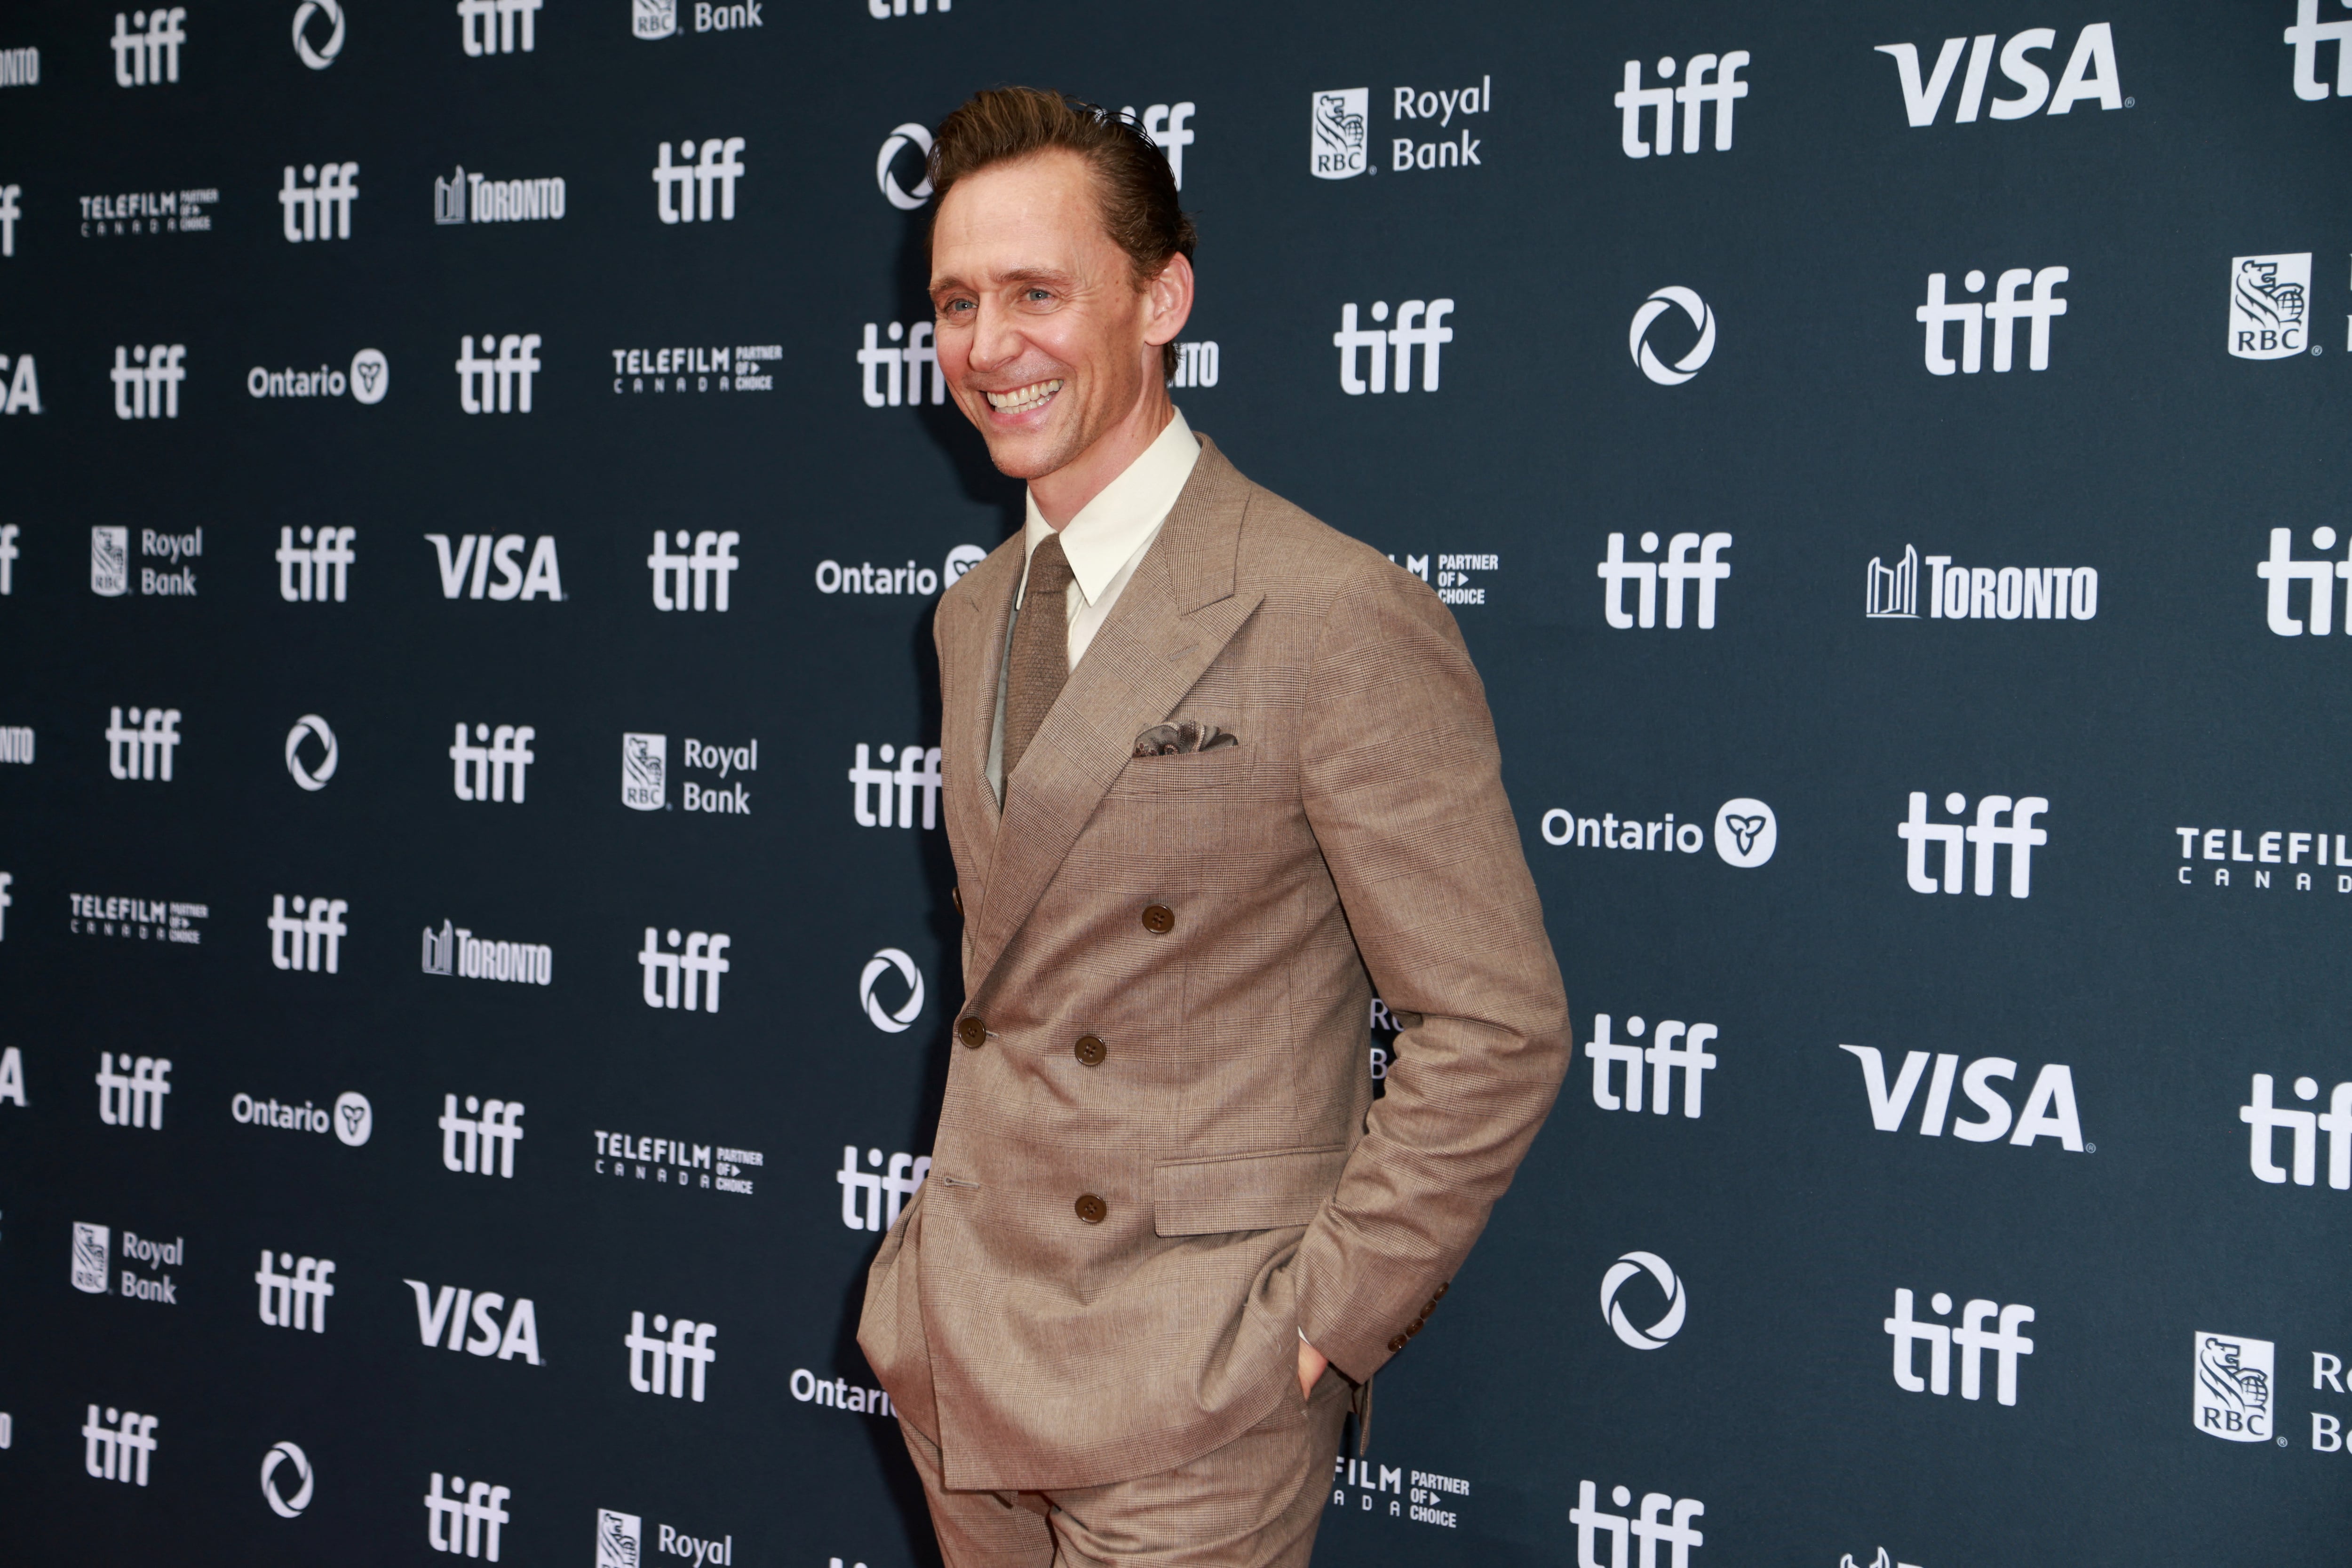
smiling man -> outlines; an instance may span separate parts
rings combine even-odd
[[[1566,1002],[1507,800],[1485,695],[1451,615],[1426,585],[1246,479],[1171,406],[1165,386],[1193,299],[1193,232],[1160,152],[1133,123],[1048,92],[984,91],[940,126],[932,153],[931,281],[939,364],[1000,470],[1027,481],[1026,526],[943,594],[935,624],[943,693],[942,784],[963,929],[964,992],[929,1176],[885,1240],[870,1275],[858,1340],[897,1408],[949,1564],[1303,1565],[1310,1552],[1348,1408],[1368,1415],[1370,1378],[1424,1328],[1547,1113],[1568,1060]],[[1374,988],[1402,1026],[1380,1099],[1367,1068]]]

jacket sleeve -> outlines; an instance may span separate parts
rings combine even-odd
[[[1393,1062],[1335,1192],[1306,1235],[1295,1263],[1299,1328],[1318,1351],[1359,1382],[1380,1369],[1413,1333],[1478,1236],[1549,1109],[1570,1061],[1569,1022],[1562,984],[1499,772],[1499,752],[1483,687],[1451,613],[1426,585],[1377,559],[1360,568],[1331,609],[1313,656],[1302,746],[1303,803],[1377,993],[1402,1023]]]

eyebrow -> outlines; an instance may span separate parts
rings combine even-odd
[[[1046,267],[1021,267],[999,275],[1000,285],[1017,285],[1036,282],[1066,282],[1069,275],[1059,270]],[[950,277],[933,280],[929,287],[930,293],[973,287],[961,278]]]

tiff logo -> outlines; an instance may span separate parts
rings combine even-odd
[[[886,1171],[883,1152],[877,1147],[866,1151],[866,1162],[873,1170],[860,1169],[857,1150],[854,1145],[845,1145],[843,1166],[835,1175],[842,1188],[841,1218],[847,1229],[878,1232],[895,1225],[904,1203],[914,1196],[928,1175],[932,1159],[902,1152],[890,1154]]]
[[[1978,374],[1982,367],[1982,341],[1986,321],[1993,322],[1992,372],[2005,374],[2013,369],[2015,327],[2020,317],[2031,319],[2027,369],[2039,372],[2049,369],[2051,320],[2068,312],[2068,302],[2050,292],[2055,285],[2068,281],[2071,273],[2066,267],[2046,267],[2039,269],[2010,268],[2000,275],[1991,301],[1947,301],[1947,275],[1940,272],[1928,275],[1927,301],[1915,310],[1915,319],[1926,324],[1924,364],[1935,375]],[[1973,268],[1961,279],[1966,292],[1975,294],[1985,288],[1986,274]],[[1961,355],[1957,362],[1947,353],[1950,327],[1957,322],[1962,330]],[[2021,300],[2017,291],[2031,284],[2032,297]]]
[[[887,19],[909,15],[910,0],[867,0],[869,15],[876,19]],[[931,0],[911,0],[912,15],[923,16],[931,5]],[[942,15],[952,9],[952,0],[936,0],[935,9]]]
[[[915,826],[915,791],[920,789],[922,826],[927,830],[936,828],[939,793],[941,787],[940,748],[909,745],[898,749],[886,743],[877,749],[883,767],[869,767],[867,743],[856,743],[854,763],[847,775],[853,785],[853,814],[859,827]],[[888,765],[895,754],[898,759],[895,772]]]
[[[653,1319],[653,1336],[646,1333],[646,1313],[632,1310],[630,1330],[623,1338],[629,1354],[629,1381],[635,1391],[679,1398],[687,1393],[688,1381],[688,1365],[691,1366],[691,1391],[693,1402],[705,1402],[707,1367],[717,1358],[709,1343],[718,1333],[714,1324],[679,1318],[675,1322],[658,1313]],[[651,1355],[650,1378],[646,1373],[645,1361]],[[667,1333],[667,1340],[656,1337]]]
[[[542,345],[541,334],[508,334],[495,338],[495,359],[484,357],[493,351],[494,334],[481,334],[481,356],[475,353],[475,337],[462,334],[460,358],[453,363],[460,381],[460,405],[467,414],[515,412],[518,401],[521,413],[532,412],[532,377],[543,367],[534,352]]]
[[[13,257],[16,222],[22,214],[20,205],[22,188],[18,183],[0,184],[0,257]]]
[[[1641,1568],[1656,1568],[1658,1546],[1671,1547],[1670,1568],[1688,1568],[1690,1550],[1704,1544],[1706,1537],[1688,1521],[1706,1513],[1703,1502],[1655,1491],[1643,1494],[1638,1519],[1601,1510],[1595,1482],[1580,1479],[1578,1501],[1567,1516],[1578,1530],[1578,1562],[1581,1568],[1599,1568],[1601,1561],[1595,1552],[1597,1534],[1608,1535],[1611,1568],[1625,1568],[1629,1535],[1638,1541]],[[1612,1489],[1611,1500],[1620,1509],[1631,1508],[1633,1500],[1630,1488],[1620,1484]]]
[[[1951,1122],[1950,1132],[1962,1142],[1992,1143],[2007,1137],[2011,1145],[2030,1147],[2041,1136],[2053,1136],[2071,1152],[2089,1152],[2082,1134],[2071,1067],[2049,1063],[2040,1069],[2021,1113],[2013,1113],[2010,1104],[1991,1084],[1996,1079],[2014,1082],[2019,1064],[2013,1060],[1990,1056],[1971,1061],[1963,1074],[1957,1053],[1937,1053],[1916,1128],[1921,1136],[1940,1137],[1945,1131],[1956,1077],[1968,1100],[1982,1112],[1982,1119]],[[1930,1061],[1928,1051],[1908,1051],[1891,1089],[1886,1081],[1885,1062],[1877,1047],[1840,1045],[1861,1063],[1873,1125],[1880,1132],[1899,1132]]]
[[[265,1247],[260,1252],[259,1268],[253,1278],[259,1288],[257,1314],[263,1325],[325,1333],[326,1300],[336,1292],[329,1279],[337,1265],[331,1260],[277,1253]]]
[[[299,529],[299,544],[293,528],[282,525],[275,559],[280,569],[278,589],[282,600],[287,602],[346,601],[348,569],[355,560],[356,527],[305,527]]]
[[[1139,115],[1132,106],[1122,107],[1120,116],[1137,124],[1147,138],[1162,150],[1169,162],[1175,185],[1180,192],[1182,184],[1183,149],[1193,142],[1196,135],[1187,123],[1196,111],[1196,103],[1188,100],[1172,104],[1150,104]]]
[[[94,1079],[99,1090],[99,1111],[103,1124],[162,1130],[164,1100],[172,1091],[166,1078],[173,1066],[172,1060],[101,1051],[100,1067]]]
[[[2015,120],[2042,110],[2053,116],[2068,114],[2078,100],[2095,99],[2103,110],[2118,110],[2130,106],[2120,89],[2111,23],[2091,23],[2081,29],[2053,93],[2047,71],[2027,56],[2054,48],[2058,37],[2053,28],[2032,28],[2012,36],[1999,54],[2003,77],[2021,90],[2015,98],[1995,98],[1990,104],[1990,119]],[[1966,49],[1969,62],[1952,123],[1973,123],[1986,106],[1985,96],[1998,34],[1947,38],[1923,83],[1918,46],[1906,42],[1874,47],[1895,61],[1908,125],[1916,129],[1934,124]]]
[[[739,155],[747,145],[744,137],[713,138],[701,141],[698,156],[695,141],[688,138],[676,144],[679,163],[672,163],[672,143],[666,141],[658,144],[657,162],[650,175],[657,189],[657,215],[664,225],[697,222],[714,221],[714,185],[718,200],[718,221],[732,221],[735,216],[735,184],[746,171]]]
[[[1702,1077],[1719,1060],[1704,1047],[1719,1034],[1716,1025],[1669,1019],[1659,1021],[1650,1046],[1612,1041],[1612,1015],[1595,1015],[1594,1039],[1584,1046],[1584,1053],[1592,1062],[1592,1100],[1599,1108],[1640,1113],[1643,1108],[1643,1067],[1651,1068],[1650,1110],[1662,1116],[1671,1113],[1675,1071],[1683,1073],[1682,1113],[1687,1120],[1702,1117]],[[1635,1015],[1625,1019],[1626,1033],[1632,1040],[1640,1040],[1647,1028],[1644,1019]],[[1623,1064],[1622,1094],[1618,1093],[1613,1074],[1618,1064]]]
[[[271,961],[277,969],[318,973],[322,966],[328,974],[339,973],[340,939],[348,932],[342,918],[350,907],[346,900],[297,895],[291,900],[292,914],[289,915],[287,895],[272,894],[273,907],[267,923],[271,935]]]
[[[894,345],[905,340],[905,347],[882,347],[876,323],[863,324],[863,345],[856,356],[861,368],[863,402],[869,407],[919,406],[922,400],[923,366],[930,366],[930,403],[943,404],[946,394],[944,374],[938,362],[932,323],[921,320],[906,326],[893,320],[887,328],[887,337]]]
[[[476,57],[501,53],[535,51],[535,17],[542,0],[458,0],[456,8],[460,18],[462,45],[467,57]]]
[[[741,538],[738,530],[701,530],[691,537],[691,554],[672,554],[667,546],[668,534],[657,528],[653,535],[653,549],[646,562],[652,573],[652,601],[660,612],[715,610],[725,613],[730,608],[730,579],[740,562],[732,551]],[[675,535],[678,550],[685,551],[690,543],[688,530],[679,529]]]
[[[2331,1092],[2328,1109],[2323,1113],[2274,1106],[2274,1078],[2269,1073],[2252,1073],[2251,1103],[2240,1108],[2240,1119],[2251,1128],[2250,1164],[2252,1174],[2264,1183],[2282,1184],[2289,1179],[2290,1170],[2277,1164],[2275,1136],[2282,1130],[2292,1132],[2291,1173],[2294,1185],[2312,1186],[2316,1179],[2315,1144],[2319,1131],[2328,1135],[2328,1185],[2335,1190],[2352,1189],[2352,1082],[2336,1083]],[[2315,1102],[2320,1091],[2316,1079],[2300,1075],[2291,1085],[2297,1101]]]
[[[281,204],[284,238],[290,243],[351,237],[351,209],[360,193],[355,183],[360,165],[354,162],[303,165],[299,184],[293,165],[285,165],[278,198]]]
[[[1379,394],[1390,390],[1387,349],[1394,350],[1394,391],[1402,394],[1411,388],[1413,349],[1420,347],[1423,392],[1439,391],[1441,346],[1454,340],[1454,329],[1440,323],[1456,306],[1451,298],[1430,300],[1406,300],[1398,306],[1394,328],[1360,328],[1357,304],[1343,304],[1341,326],[1331,340],[1339,350],[1339,384],[1348,395]],[[1372,322],[1386,322],[1391,310],[1386,301],[1376,301],[1370,311]],[[1359,374],[1360,353],[1369,375]]]
[[[2017,1405],[2018,1358],[2034,1353],[2034,1342],[2017,1333],[2018,1325],[2035,1321],[2035,1310],[2026,1305],[2002,1305],[1988,1299],[1973,1299],[1965,1303],[1958,1326],[1914,1318],[1915,1292],[1900,1287],[1895,1292],[1894,1315],[1884,1320],[1884,1329],[1893,1339],[1893,1375],[1898,1386],[1908,1393],[1950,1394],[1950,1364],[1955,1344],[1961,1348],[1960,1395],[1971,1402],[1981,1397],[1983,1353],[1992,1351],[1997,1358],[1996,1399],[2006,1407]],[[1929,1299],[1929,1307],[1938,1318],[1953,1311],[1952,1297],[1939,1291]],[[1924,1380],[1916,1369],[1916,1346],[1924,1341],[1929,1346],[1929,1370]],[[1984,1326],[1997,1319],[1997,1328]]]
[[[487,746],[468,742],[465,722],[455,723],[453,744],[448,753],[453,761],[453,791],[460,801],[507,801],[509,778],[514,803],[524,803],[527,767],[537,758],[528,745],[536,736],[535,727],[474,725],[475,741],[488,741]]]
[[[2273,528],[2269,531],[2270,556],[2256,566],[2257,576],[2267,583],[2267,623],[2273,633],[2286,637],[2304,635],[2306,622],[2292,615],[2290,595],[2293,584],[2299,580],[2308,582],[2306,614],[2312,635],[2327,636],[2333,628],[2336,578],[2352,584],[2352,549],[2344,561],[2294,559],[2291,528]],[[2311,531],[2312,547],[2323,550],[2333,549],[2337,542],[2337,530],[2324,525]],[[2352,636],[2352,585],[2347,587],[2345,632]]]
[[[667,952],[657,941],[656,927],[645,927],[645,946],[637,956],[644,971],[642,996],[646,1006],[658,1009],[719,1011],[720,977],[732,967],[722,955],[732,940],[727,935],[692,932],[684,936],[684,950],[680,953],[681,933],[675,927],[666,933]],[[707,989],[698,998],[698,987],[707,977]],[[681,975],[683,978],[683,1001],[680,997]]]
[[[173,758],[182,737],[176,729],[183,715],[177,708],[131,707],[129,712],[130,728],[123,724],[123,708],[110,706],[109,726],[103,734],[109,747],[109,768],[111,778],[125,780],[173,781]]]
[[[449,1475],[447,1495],[443,1495],[444,1474],[433,1471],[424,1500],[428,1513],[427,1527],[428,1543],[437,1552],[499,1562],[499,1531],[510,1519],[502,1505],[511,1497],[510,1489],[477,1480],[468,1487],[462,1476]],[[494,3],[503,7],[509,0],[460,0],[460,9],[471,4],[487,12]],[[527,0],[535,8],[539,0]]]
[[[118,345],[110,375],[114,389],[113,404],[116,418],[122,420],[178,417],[179,386],[186,378],[184,344],[125,347]]]
[[[496,537],[486,534],[458,536],[456,551],[452,552],[449,535],[429,534],[424,536],[435,548],[441,588],[446,599],[467,598],[499,601],[530,601],[543,595],[554,602],[563,599],[557,547],[553,535],[538,536],[534,542],[517,533]],[[527,567],[518,566],[516,559],[528,542],[532,551]],[[499,575],[496,583],[489,580],[490,568],[495,565]]]
[[[496,1314],[508,1304],[503,1294],[442,1285],[436,1295],[424,1281],[403,1280],[414,1292],[421,1344],[429,1348],[443,1345],[443,1330],[447,1328],[446,1348],[452,1353],[462,1351],[478,1357],[508,1360],[520,1356],[530,1365],[541,1365],[534,1302],[529,1298],[517,1299],[502,1330]]]
[[[21,531],[17,524],[0,525],[0,597],[13,596],[13,565],[20,557],[21,551],[16,542]]]
[[[465,1115],[458,1114],[457,1095],[445,1093],[445,1109],[437,1123],[443,1133],[442,1156],[445,1168],[452,1172],[513,1178],[515,1146],[526,1134],[519,1124],[527,1108],[522,1103],[491,1099],[485,1102],[470,1095],[465,1099]]]
[[[2329,96],[2328,85],[2317,75],[2318,47],[2331,41],[2337,47],[2337,70],[2335,90],[2336,96],[2352,97],[2352,19],[2341,18],[2324,23],[2318,21],[2320,0],[2297,0],[2296,22],[2284,32],[2283,40],[2294,48],[2294,96],[2305,101],[2322,100]],[[2352,6],[2352,0],[2340,0],[2346,6]]]
[[[1672,86],[1676,61],[1669,55],[1657,61],[1658,87],[1642,87],[1643,65],[1639,59],[1624,61],[1623,86],[1612,100],[1622,112],[1621,144],[1625,156],[1635,159],[1671,155],[1675,150],[1674,126],[1676,103],[1682,105],[1682,152],[1694,154],[1701,150],[1701,123],[1706,103],[1716,104],[1713,145],[1717,152],[1733,149],[1735,100],[1748,95],[1749,83],[1737,79],[1737,72],[1750,62],[1749,52],[1737,49],[1719,56],[1703,53],[1690,57],[1685,67],[1682,86]],[[1645,136],[1641,116],[1646,111],[1654,112],[1654,140]]]
[[[1733,546],[1733,535],[1717,530],[1704,535],[1686,531],[1674,534],[1666,542],[1667,559],[1627,562],[1623,554],[1625,534],[1612,531],[1608,537],[1608,557],[1595,570],[1604,584],[1604,615],[1613,629],[1653,628],[1657,622],[1658,587],[1663,580],[1666,590],[1665,627],[1678,630],[1684,625],[1685,585],[1696,584],[1696,625],[1705,631],[1716,626],[1717,584],[1732,574],[1730,564],[1719,559],[1719,552]],[[1638,584],[1637,610],[1629,613],[1623,605],[1626,582]],[[1645,555],[1660,548],[1660,534],[1644,531],[1639,542]],[[1689,559],[1692,549],[1699,550],[1698,560]]]
[[[1963,889],[1963,841],[1975,845],[1973,892],[1979,897],[1993,894],[1995,856],[2002,846],[2010,848],[2010,895],[2020,900],[2030,896],[2032,850],[2048,843],[2047,830],[2031,825],[2034,817],[2048,812],[2050,801],[2039,796],[1987,795],[1979,800],[1974,823],[1931,823],[1927,820],[1927,796],[1923,790],[1908,794],[1909,817],[1897,825],[1897,835],[1906,841],[1906,877],[1911,890],[1923,894],[1936,894],[1940,883],[1927,870],[1927,847],[1932,841],[1943,844],[1940,891],[1958,895]],[[1967,806],[1966,797],[1956,790],[1945,797],[1944,808],[1957,817]],[[1996,821],[2005,813],[2011,821],[2004,826]]]
[[[117,12],[112,37],[115,79],[120,87],[130,88],[179,81],[180,47],[185,41],[186,7],[175,6],[132,13],[127,22],[124,14]]]
[[[86,1441],[85,1469],[91,1478],[147,1486],[151,1457],[159,1444],[154,1435],[159,1416],[108,1407],[101,1421],[99,1406],[88,1405],[85,1425],[80,1431]]]

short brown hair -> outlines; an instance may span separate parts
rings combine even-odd
[[[1016,86],[982,90],[945,119],[936,131],[928,163],[934,218],[956,181],[986,168],[1056,149],[1080,155],[1093,172],[1106,230],[1130,259],[1139,286],[1156,277],[1177,254],[1191,258],[1196,244],[1194,224],[1180,208],[1176,185],[1166,158],[1132,118],[1052,91]],[[1173,377],[1179,355],[1172,341],[1163,347],[1163,374]]]

